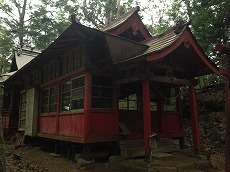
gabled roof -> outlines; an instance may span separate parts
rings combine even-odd
[[[40,52],[38,51],[27,48],[18,48],[14,50],[12,57],[12,62],[10,71],[15,71],[20,69],[25,65],[28,63],[37,56]]]
[[[111,34],[106,32],[102,32],[102,31],[85,26],[77,22],[73,22],[62,34],[43,51],[34,58],[28,63],[26,64],[17,72],[10,77],[8,81],[13,79],[21,73],[30,70],[28,69],[33,69],[35,65],[40,65],[44,60],[44,58],[47,62],[48,60],[53,58],[54,57],[61,57],[74,48],[78,45],[82,43],[82,40],[87,41],[97,38],[102,38],[103,41],[108,45],[108,49],[110,53],[111,61],[114,64],[124,59],[127,59],[137,55],[141,52],[143,52],[149,47],[145,45],[144,44],[129,40]],[[116,48],[117,44],[119,44],[118,47],[117,46]],[[125,47],[128,49],[123,49]],[[135,51],[132,50],[135,49]]]
[[[153,52],[160,51],[169,46],[177,39],[178,39],[181,34],[183,33],[183,29],[185,29],[185,27],[181,28],[180,32],[175,32],[175,30],[173,27],[160,34],[150,38],[142,42],[143,43],[149,46],[148,50],[144,53],[148,54]]]
[[[151,34],[143,23],[138,13],[140,10],[139,6],[137,6],[117,19],[111,22],[105,27],[102,29],[101,30],[101,31],[106,32],[119,36],[129,39],[137,41],[136,38],[130,38],[133,37],[138,37],[138,42],[142,41],[152,36],[151,35]]]
[[[117,19],[111,22],[106,26],[102,29],[100,30],[102,31],[106,31],[108,32],[112,30],[113,29],[114,29],[122,24],[131,17],[134,13],[138,13],[140,11],[140,7],[138,6],[134,8]]]
[[[148,50],[142,55],[147,55],[147,61],[153,61],[151,62],[157,61],[166,57],[167,56],[171,58],[171,61],[173,61],[179,65],[184,67],[191,71],[193,70],[194,76],[204,75],[214,73],[219,74],[219,70],[217,66],[211,61],[202,49],[194,36],[191,31],[187,24],[183,25],[177,25],[173,27],[165,32],[161,34],[151,38],[142,43],[144,43],[149,46]]]

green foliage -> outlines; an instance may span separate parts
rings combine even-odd
[[[137,1],[131,0],[121,4],[117,4],[118,1],[116,0],[98,0],[90,1],[84,0],[83,4],[80,4],[80,12],[81,10],[80,16],[82,16],[82,20],[84,23],[88,23],[88,25],[98,28],[101,28],[111,21],[115,20],[117,17],[122,15],[134,7],[133,5],[138,2]],[[119,12],[116,10],[120,9]]]
[[[8,30],[7,32],[4,28],[0,27],[0,74],[3,73],[8,72],[10,68],[10,61],[9,56],[11,52],[12,46],[13,44],[12,39],[9,35]]]

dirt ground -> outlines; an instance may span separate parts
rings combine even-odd
[[[27,146],[23,146],[17,149],[14,148],[14,145],[10,145],[6,144],[6,156],[7,168],[7,172],[82,172],[82,171],[86,172],[90,171],[95,172],[109,172],[109,171],[113,172],[117,171],[115,167],[109,166],[107,162],[94,163],[92,166],[89,166],[85,169],[81,169],[83,170],[78,169],[77,164],[76,162],[69,160],[61,156],[59,157],[52,156],[51,154],[42,150],[38,147]]]
[[[40,147],[34,147],[29,145],[25,145],[20,147],[16,149],[14,144],[6,144],[6,150],[7,168],[7,172],[113,172],[122,171],[122,169],[115,165],[111,165],[111,163],[105,162],[97,162],[92,165],[87,167],[83,169],[79,169],[76,162],[68,160],[64,157],[61,156],[59,157],[52,156],[50,153],[40,149]],[[216,160],[214,162],[217,164],[217,168],[212,170],[207,170],[210,172],[219,172],[223,171],[223,164],[224,160],[223,156],[212,156],[211,158]],[[137,159],[125,160],[127,164],[137,165],[143,160]],[[172,164],[178,161],[182,162],[184,158],[180,156],[180,159],[173,159],[173,161],[167,160],[166,164]]]

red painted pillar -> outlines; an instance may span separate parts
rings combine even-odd
[[[191,114],[192,128],[193,144],[194,150],[194,154],[199,154],[200,150],[199,136],[199,132],[198,117],[196,106],[196,100],[195,89],[193,85],[191,85],[190,87],[189,85],[189,90],[190,106]]]
[[[87,73],[85,73],[84,86],[84,136],[88,136],[90,133],[90,116],[91,100],[91,75]]]
[[[150,102],[150,83],[149,79],[146,79],[142,81],[142,86],[143,108],[143,113],[144,129],[144,140],[145,156],[147,158],[149,158],[150,152],[149,142],[150,140],[149,136],[151,135],[151,119]]]

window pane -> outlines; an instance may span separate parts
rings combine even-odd
[[[51,97],[50,98],[50,104],[56,103],[56,95]]]
[[[70,109],[70,103],[68,102],[63,102],[61,105],[61,111],[69,111]]]
[[[113,88],[112,90],[113,83],[111,78],[104,77],[98,76],[93,76],[92,79],[92,107],[95,108],[113,108]]]
[[[48,113],[49,111],[49,106],[47,105],[43,105],[41,111],[43,113]]]
[[[129,109],[132,110],[137,110],[137,101],[129,101]]]
[[[42,100],[42,105],[44,105],[48,104],[49,100],[48,102],[49,98],[47,97],[43,97]]]
[[[57,94],[57,90],[56,85],[55,87],[51,87],[50,90],[50,95],[52,96]]]
[[[49,109],[51,113],[52,112],[56,112],[56,104],[51,104]]]
[[[77,100],[73,100],[72,103],[72,109],[83,109],[84,107],[84,99],[79,99]]]
[[[46,97],[49,96],[49,89],[46,89],[42,91],[42,97]]]
[[[70,92],[66,92],[62,94],[62,102],[70,101]]]
[[[22,102],[21,107],[22,112],[23,111],[26,110],[26,102]]]
[[[84,77],[78,77],[80,78],[73,79],[72,82],[72,88],[77,88],[85,86],[84,85]]]
[[[71,86],[71,82],[66,82],[68,83],[64,83],[62,86],[62,92],[66,92],[70,91]]]
[[[74,100],[79,99],[84,97],[84,88],[80,88],[72,90],[72,92],[71,99]]]

